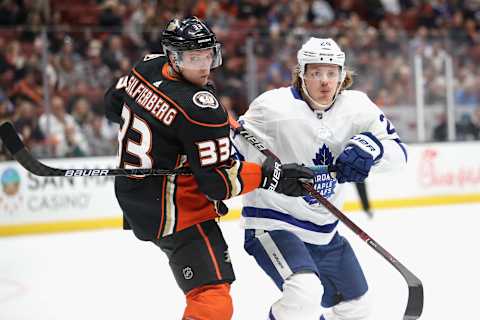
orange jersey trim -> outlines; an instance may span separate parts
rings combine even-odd
[[[164,99],[168,101],[180,111],[185,117],[189,122],[202,126],[209,127],[222,127],[228,125],[228,120],[221,124],[210,124],[197,121],[192,119],[186,112],[183,108],[182,108],[169,97],[166,94],[159,90],[154,86],[143,78],[134,68],[132,71],[135,75],[136,76],[140,79],[152,90],[156,93],[163,97]]]
[[[249,162],[242,162],[242,169],[239,175],[240,175],[241,179],[243,183],[243,189],[241,193],[242,194],[249,192],[259,187],[261,182],[262,173],[261,166],[255,163]]]
[[[161,218],[159,228],[157,234],[157,239],[160,239],[164,223],[165,213],[165,209],[164,205],[165,199],[165,192],[167,179],[165,176],[163,179],[162,188],[161,207]]]
[[[216,271],[217,279],[220,280],[222,279],[218,263],[214,254],[214,252],[209,239],[208,238],[203,229],[198,223],[196,226],[201,235],[204,240],[208,250],[210,254],[210,256],[214,265],[215,271]]]
[[[169,71],[169,67],[168,63],[165,63],[162,68],[162,75],[167,79],[171,81],[178,81],[179,79],[178,77],[171,75]]]
[[[178,215],[177,216],[177,223],[175,231],[176,232],[205,221],[214,219],[218,216],[215,210],[214,202],[208,200],[204,194],[200,191],[197,183],[193,175],[181,175],[176,178],[177,187],[176,188],[175,201],[177,208]]]

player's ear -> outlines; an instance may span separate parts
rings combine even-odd
[[[179,72],[178,65],[176,59],[177,59],[175,54],[172,53],[167,51],[167,56],[169,63],[169,64],[173,69],[175,72]]]

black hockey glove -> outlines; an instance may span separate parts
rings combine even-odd
[[[261,187],[265,189],[275,191],[286,195],[295,197],[307,195],[307,193],[303,188],[300,180],[307,180],[305,181],[313,180],[314,176],[314,172],[310,169],[304,166],[293,163],[282,165],[280,161],[276,158],[268,157],[264,162],[262,166],[262,182]]]

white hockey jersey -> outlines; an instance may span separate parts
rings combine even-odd
[[[333,106],[323,112],[313,111],[294,87],[286,87],[265,92],[254,100],[247,111],[239,120],[244,126],[262,140],[268,149],[278,156],[283,163],[302,163],[307,166],[334,164],[337,157],[344,149],[349,139],[356,134],[369,131],[380,140],[384,149],[383,157],[372,167],[371,174],[380,171],[399,169],[406,165],[407,157],[406,147],[401,142],[393,126],[378,107],[363,92],[352,90],[345,90],[341,92]],[[329,243],[337,229],[338,219],[311,197],[292,197],[262,189],[257,189],[243,196],[242,224],[245,229],[279,230],[279,229],[291,231],[305,242],[321,245]],[[345,184],[340,184],[327,173],[315,177],[315,188],[338,208],[343,208]],[[237,134],[233,139],[234,145],[240,157],[244,157],[248,161],[263,163],[264,156]]]

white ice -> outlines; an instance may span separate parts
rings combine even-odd
[[[163,253],[152,244],[136,240],[130,232],[117,230],[47,235],[0,238],[0,320],[94,320],[101,319],[128,320],[139,319],[180,320],[184,305],[182,292],[177,288]],[[480,204],[445,206],[376,211],[374,219],[370,220],[360,212],[348,215],[373,238],[404,264],[423,281],[425,292],[425,307],[421,320],[457,319],[478,319],[478,297],[480,262],[478,245],[480,241]],[[279,292],[267,276],[263,274],[253,259],[242,250],[243,235],[237,221],[220,223],[229,244],[237,278],[232,290],[235,307],[234,320],[264,320],[270,305],[279,297]],[[401,275],[388,263],[348,229],[342,227],[340,232],[350,240],[359,257],[369,282],[373,303],[373,320],[401,320],[407,296],[407,287]]]

